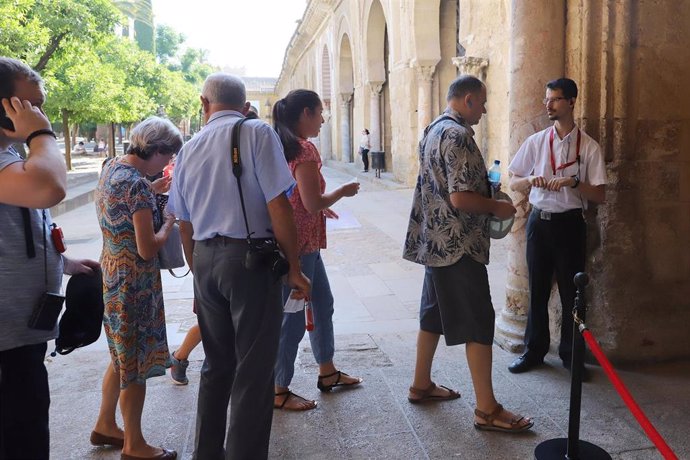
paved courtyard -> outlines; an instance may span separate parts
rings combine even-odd
[[[568,436],[569,375],[555,355],[547,356],[547,366],[517,377],[506,370],[514,355],[494,346],[494,383],[497,397],[507,408],[535,418],[534,431],[521,435],[479,432],[472,427],[474,399],[463,347],[439,347],[433,373],[434,380],[462,392],[460,400],[433,405],[410,405],[406,398],[413,371],[419,297],[424,269],[401,259],[401,253],[412,192],[386,179],[380,180],[349,170],[323,168],[330,187],[352,179],[353,173],[362,176],[360,193],[333,206],[342,218],[329,226],[329,248],[323,252],[335,299],[336,365],[348,373],[365,378],[361,387],[322,395],[316,388],[317,371],[306,339],[301,345],[293,388],[299,394],[318,401],[318,409],[300,413],[275,411],[270,452],[271,459],[353,459],[384,458],[407,459],[530,459],[539,442]],[[48,359],[52,395],[51,416],[51,450],[53,459],[120,459],[118,450],[91,447],[88,438],[99,409],[101,378],[109,359],[104,336],[97,343],[68,355]],[[681,458],[690,458],[690,362],[637,366],[620,371],[623,379],[657,428]],[[661,458],[598,367],[591,367],[593,379],[583,387],[581,438],[605,448],[614,459],[637,460]],[[182,459],[192,458],[196,403],[203,352],[200,346],[190,355],[189,386],[174,386],[168,376],[149,380],[143,425],[148,442],[177,450]],[[64,229],[70,256],[98,258],[101,244],[93,203],[65,211],[56,219]],[[176,279],[165,273],[163,280],[169,344],[174,351],[195,319],[191,309],[193,293],[192,278]],[[506,243],[494,241],[489,269],[492,294],[497,312],[503,305],[507,254]],[[92,175],[77,187],[93,188]]]

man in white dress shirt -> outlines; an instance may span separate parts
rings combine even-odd
[[[521,146],[509,166],[511,177],[510,186],[513,191],[523,191],[531,188],[529,199],[532,209],[527,222],[527,257],[530,297],[527,329],[525,335],[525,352],[508,367],[511,373],[526,372],[542,363],[550,345],[548,306],[553,276],[555,272],[562,305],[562,317],[559,355],[566,369],[571,367],[573,328],[572,310],[576,291],[572,277],[578,272],[584,271],[586,254],[586,225],[583,215],[589,201],[599,204],[605,201],[606,170],[600,146],[574,123],[574,107],[577,96],[577,86],[572,79],[561,78],[547,83],[544,102],[549,119],[554,122],[553,126],[532,135]]]

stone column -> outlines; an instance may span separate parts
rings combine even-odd
[[[433,117],[432,112],[432,90],[433,76],[436,69],[436,65],[431,65],[415,64],[418,86],[418,138],[421,139],[425,128],[431,123]]]
[[[489,61],[487,58],[464,56],[460,57],[455,57],[451,60],[458,69],[459,73],[474,76],[486,84],[486,78]],[[478,125],[474,126],[475,135],[475,139],[483,155],[486,157],[488,150],[488,130],[487,126],[488,120],[488,116],[483,116]]]
[[[371,91],[370,96],[371,96],[370,103],[370,125],[369,129],[370,133],[370,139],[371,151],[381,151],[381,93],[384,82],[374,82],[370,81],[368,84]]]
[[[542,102],[545,92],[545,84],[552,79],[563,76],[565,67],[565,0],[533,0],[529,2],[513,0],[511,15],[509,122],[511,159],[528,136],[548,126],[549,122]],[[510,237],[510,243],[506,292],[506,304],[496,323],[496,342],[502,347],[514,352],[522,350],[529,296],[525,233],[526,217],[530,209],[527,194],[509,191],[518,210]]]
[[[340,101],[340,124],[341,146],[342,149],[341,154],[341,162],[352,162],[353,160],[352,142],[351,135],[351,104],[353,96],[353,93],[339,93]]]
[[[321,127],[320,134],[319,136],[321,141],[320,143],[321,147],[320,151],[322,158],[326,159],[330,159],[333,157],[332,152],[331,125],[331,113],[329,108],[325,107],[322,114],[324,121]]]

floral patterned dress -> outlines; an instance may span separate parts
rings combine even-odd
[[[103,236],[103,248],[100,262],[102,267],[105,310],[104,315],[104,327],[114,366],[120,373],[120,387],[125,388],[131,381],[142,385],[147,378],[162,375],[171,364],[167,342],[160,270],[157,257],[145,262],[138,254],[132,215],[138,210],[146,208],[152,209],[155,227],[160,227],[161,218],[155,202],[155,195],[148,180],[133,167],[116,159],[109,161],[104,165],[96,192],[97,215]]]

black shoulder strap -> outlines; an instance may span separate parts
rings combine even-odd
[[[453,121],[459,125],[461,125],[456,119],[448,115],[443,115],[430,124],[424,131],[425,135],[431,130],[434,126],[443,121],[449,120]]]
[[[249,229],[244,200],[240,180],[242,173],[242,169],[240,153],[240,131],[241,125],[248,119],[244,118],[240,118],[235,124],[232,131],[231,150],[231,157],[233,174],[236,178],[238,186],[242,209],[247,235],[247,241],[250,242],[251,237],[251,233]]]
[[[36,256],[32,230],[31,225],[31,217],[29,209],[24,207],[20,207],[20,212],[21,211],[24,229],[27,258],[35,258]]]

